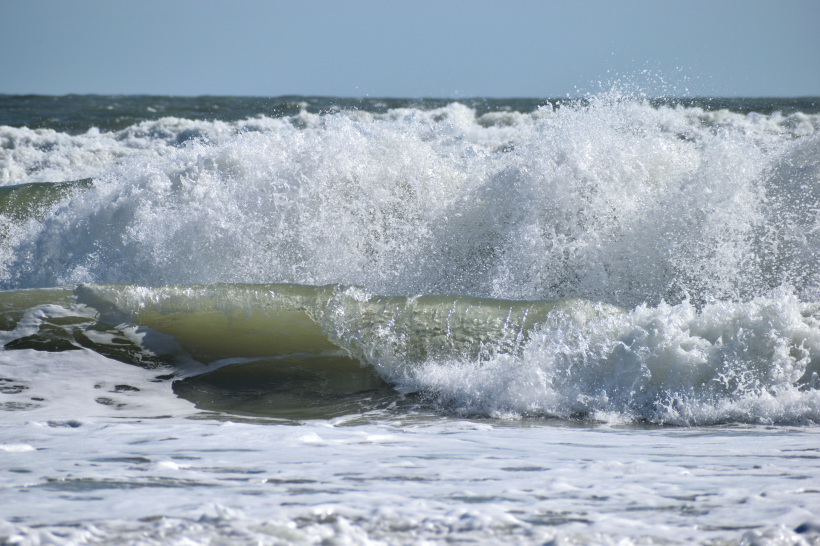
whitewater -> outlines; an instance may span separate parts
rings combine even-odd
[[[0,544],[450,544],[820,544],[820,99],[650,99],[614,91],[572,100],[477,99],[453,101],[381,99],[67,96],[0,98]]]

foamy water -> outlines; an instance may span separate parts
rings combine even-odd
[[[400,109],[381,115],[359,112],[247,120],[230,124],[164,118],[111,133],[70,136],[47,130],[3,129],[2,173],[7,183],[95,178],[94,187],[52,209],[48,220],[12,230],[0,279],[6,289],[90,282],[124,282],[144,284],[247,282],[337,283],[361,285],[381,294],[450,293],[528,300],[579,297],[625,306],[680,301],[686,291],[695,298],[746,299],[791,284],[803,298],[814,299],[818,284],[813,259],[817,243],[817,218],[808,202],[815,202],[819,115],[766,116],[652,106],[604,97],[583,108],[543,108],[530,113],[487,113],[477,119],[470,109],[457,103],[430,111]]]

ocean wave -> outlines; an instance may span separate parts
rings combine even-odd
[[[68,134],[52,130],[2,127],[0,136],[0,286],[4,300],[2,340],[7,350],[91,350],[113,359],[148,368],[195,369],[246,366],[209,376],[210,386],[264,369],[260,363],[314,371],[290,377],[310,393],[342,394],[313,388],[334,373],[356,375],[349,388],[382,389],[381,381],[446,411],[497,417],[537,416],[691,424],[730,422],[817,423],[817,303],[820,299],[820,116],[814,112],[760,113],[656,104],[611,93],[530,110],[479,110],[457,102],[426,108],[399,105],[380,109],[312,111],[303,104],[289,115],[217,121],[164,117],[113,130]],[[59,303],[51,287],[73,286]],[[359,361],[376,371],[354,372]]]
[[[525,417],[685,425],[740,423],[807,425],[820,422],[820,303],[801,303],[792,292],[781,291],[743,303],[716,300],[699,310],[691,302],[627,310],[579,299],[555,301],[508,301],[459,296],[383,297],[357,287],[272,285],[171,286],[152,288],[129,285],[95,285],[66,290],[0,292],[5,324],[0,340],[8,350],[68,351],[82,349],[157,372],[167,380],[176,380],[175,391],[205,409],[282,418],[312,415],[341,415],[386,408],[402,394],[415,396],[416,403],[458,414],[509,419]]]

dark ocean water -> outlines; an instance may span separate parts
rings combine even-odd
[[[343,110],[357,110],[381,114],[397,108],[416,108],[422,110],[441,108],[455,101],[451,99],[346,98],[293,96],[271,97],[235,97],[213,96],[185,97],[139,95],[76,95],[54,96],[0,94],[0,124],[14,127],[49,128],[75,135],[94,127],[104,131],[118,131],[139,122],[171,117],[201,120],[234,122],[259,116],[284,117],[297,115],[301,110],[314,114],[331,113]],[[820,111],[820,97],[779,98],[727,98],[695,97],[691,98],[651,98],[646,101],[655,107],[670,106],[696,107],[712,111],[725,109],[746,115],[751,112],[768,115],[778,111],[787,116],[795,113],[816,114]],[[513,111],[527,113],[547,104],[554,106],[590,104],[588,99],[525,99],[464,98],[457,101],[474,110],[478,117],[490,112]]]

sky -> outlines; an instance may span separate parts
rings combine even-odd
[[[0,0],[0,93],[62,95],[67,93],[278,96],[291,94],[349,97],[549,97],[578,96],[620,86],[630,92],[672,96],[820,96],[820,0],[693,0],[682,2],[668,0],[484,1],[444,0],[382,1],[142,0],[135,2],[104,0]]]

